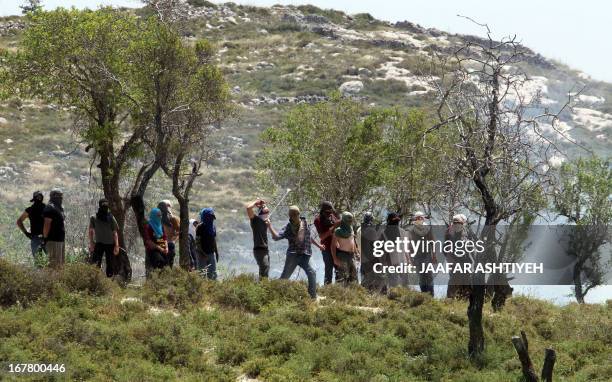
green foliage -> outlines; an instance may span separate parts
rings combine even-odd
[[[376,29],[377,27],[385,25],[385,22],[376,19],[369,13],[359,13],[352,16],[352,21],[351,19],[350,27],[355,29],[360,30]]]
[[[389,117],[389,127],[386,136],[386,150],[385,154],[388,159],[384,174],[385,184],[388,194],[389,206],[399,213],[404,214],[414,211],[415,207],[419,205],[429,205],[439,194],[435,187],[443,171],[443,157],[441,153],[450,148],[449,141],[435,134],[426,134],[428,127],[426,116],[422,111],[412,110],[406,113],[395,111]]]
[[[574,293],[578,302],[583,303],[584,297],[589,290],[602,284],[607,271],[607,264],[602,257],[601,249],[603,245],[610,242],[610,232],[609,225],[612,220],[612,168],[609,161],[595,157],[587,159],[579,159],[569,163],[564,163],[558,171],[559,181],[559,186],[554,195],[554,205],[558,214],[566,218],[568,224],[573,226],[570,232],[568,254],[574,257],[576,262],[573,275],[574,287]]]
[[[113,283],[104,275],[98,267],[83,263],[75,262],[77,263],[67,264],[59,275],[59,280],[66,288],[70,292],[82,292],[94,296],[101,296],[109,294],[115,287]]]
[[[404,288],[398,287],[400,288],[394,288],[389,291],[389,299],[396,301],[408,307],[413,308],[421,305],[430,301],[431,300],[431,296],[427,294],[420,293]]]
[[[52,278],[50,274],[44,271],[34,272],[29,269],[10,262],[0,258],[0,306],[7,307],[18,304],[24,306],[28,306],[40,298],[51,293],[52,289]]]
[[[267,129],[262,135],[262,140],[266,146],[258,160],[258,167],[262,170],[263,180],[280,188],[292,188],[293,201],[308,209],[316,209],[320,200],[329,200],[342,210],[349,210],[359,213],[367,208],[372,208],[372,199],[402,213],[409,213],[418,205],[432,205],[434,200],[440,196],[436,186],[442,172],[446,171],[443,154],[446,149],[453,150],[447,137],[428,133],[428,121],[423,111],[414,109],[407,112],[398,110],[367,109],[360,102],[334,95],[330,101],[312,105],[300,105],[290,111],[281,126]]]
[[[0,359],[66,363],[68,379],[132,381],[137,380],[200,380],[233,381],[241,374],[264,381],[275,380],[409,381],[516,381],[520,379],[520,364],[509,340],[522,328],[529,337],[531,354],[538,369],[544,348],[552,343],[557,351],[556,378],[560,381],[605,380],[610,368],[606,366],[612,335],[609,330],[612,318],[607,306],[572,304],[562,307],[524,297],[510,299],[504,312],[495,313],[496,320],[487,320],[485,331],[491,345],[476,362],[469,359],[459,338],[467,337],[467,322],[463,313],[466,303],[453,300],[433,300],[427,295],[401,288],[392,289],[390,297],[371,295],[359,287],[345,288],[336,285],[321,287],[322,305],[309,303],[303,283],[284,281],[259,282],[244,276],[215,283],[205,281],[201,297],[183,305],[167,305],[171,311],[149,306],[150,287],[170,290],[171,277],[182,279],[175,284],[189,284],[185,271],[156,275],[158,284],[122,291],[102,297],[66,291],[52,298],[38,299],[26,307],[0,309]],[[223,304],[224,296],[239,295],[240,303]],[[144,300],[124,301],[126,295]],[[376,312],[361,308],[379,306]],[[208,300],[210,305],[202,306],[198,301]],[[15,286],[26,279],[11,280]],[[303,298],[306,304],[294,303]],[[260,298],[266,299],[263,305],[258,303]]]
[[[381,111],[367,111],[361,103],[334,94],[329,101],[311,105],[299,105],[289,112],[281,126],[267,129],[262,135],[262,139],[266,146],[257,163],[275,185],[284,188],[289,187],[294,191],[291,195],[304,209],[316,209],[321,200],[329,200],[342,210],[353,210],[361,207],[369,191],[380,182],[381,147],[383,140],[383,126],[384,116]]]
[[[198,7],[217,8],[217,5],[209,1],[205,0],[187,0],[187,3],[191,5],[191,6]]]
[[[560,215],[566,217],[570,222],[581,225],[597,224],[608,225],[612,219],[612,200],[610,196],[612,192],[612,168],[609,161],[595,157],[588,159],[579,159],[562,165],[559,170],[559,188],[555,194],[555,208]]]
[[[306,15],[310,14],[317,15],[325,17],[330,21],[336,23],[342,23],[345,19],[346,16],[344,12],[332,9],[322,9],[313,5],[307,4],[309,5],[301,5],[296,8]]]
[[[196,305],[200,302],[205,294],[205,281],[196,273],[191,273],[175,267],[171,269],[167,268],[158,271],[152,272],[151,276],[145,282],[143,289],[144,302],[145,301],[151,304],[182,309],[187,309]]]
[[[243,309],[250,312],[258,313],[268,305],[273,303],[282,304],[296,304],[303,307],[307,306],[310,299],[307,293],[306,287],[300,283],[294,283],[284,280],[266,280],[256,283],[253,276],[242,275],[230,280],[225,280],[219,284],[212,284],[209,293],[213,302],[220,305],[233,308]]]
[[[116,286],[96,267],[86,264],[80,263],[66,264],[62,271],[57,272],[46,269],[37,269],[15,264],[0,258],[0,306],[9,307],[14,305],[29,306],[41,299],[57,298],[63,292],[82,293],[93,296],[105,296],[116,290]]]

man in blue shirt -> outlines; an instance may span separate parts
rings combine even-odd
[[[296,206],[289,207],[289,221],[285,227],[279,232],[274,229],[268,219],[266,221],[272,236],[273,240],[278,241],[284,239],[288,239],[288,244],[285,265],[280,279],[289,279],[297,266],[300,266],[306,273],[308,280],[308,290],[311,298],[316,299],[316,273],[309,263],[312,252],[311,247],[311,242],[320,248],[322,246],[310,237],[310,227],[305,218],[300,216],[300,209]]]

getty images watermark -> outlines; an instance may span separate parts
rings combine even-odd
[[[474,241],[470,240],[461,241],[421,240],[415,241],[405,237],[394,240],[378,240],[373,242],[373,257],[381,258],[387,253],[394,253],[404,254],[406,258],[413,259],[409,262],[404,262],[397,265],[385,265],[377,262],[373,267],[374,273],[401,273],[414,274],[423,273],[446,274],[455,273],[474,274],[478,273],[493,274],[525,273],[530,274],[544,274],[544,263],[519,263],[513,262],[499,263],[495,262],[473,263],[474,256],[485,252],[485,243],[481,240]],[[440,262],[436,260],[416,262],[415,257],[419,254],[432,256],[436,253],[448,253],[459,258],[470,257],[470,262]]]
[[[390,275],[433,274],[436,285],[446,284],[451,275],[503,275],[511,277],[515,285],[573,285],[578,258],[585,256],[584,249],[589,247],[582,244],[591,239],[585,236],[585,230],[572,226],[542,226],[514,227],[504,226],[494,227],[494,233],[491,237],[491,250],[487,251],[487,245],[480,232],[465,231],[457,232],[445,226],[422,226],[416,229],[412,225],[405,228],[382,225],[362,230],[361,238],[362,262],[370,262],[372,271],[380,275]],[[593,261],[598,261],[604,275],[603,284],[609,284],[612,272],[608,269],[612,261],[610,239],[597,248],[597,253],[587,254],[590,259],[585,269],[592,269]],[[604,227],[603,232],[609,239],[610,233],[609,227]],[[472,282],[470,277],[465,282]]]

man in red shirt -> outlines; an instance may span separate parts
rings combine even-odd
[[[314,224],[317,230],[321,243],[324,248],[322,251],[323,260],[325,265],[324,284],[331,284],[333,280],[333,276],[334,264],[331,252],[331,243],[333,234],[335,230],[340,224],[341,221],[337,215],[331,202],[325,201],[320,204],[320,213],[315,217]]]

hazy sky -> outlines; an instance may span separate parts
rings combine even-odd
[[[494,34],[499,37],[511,34],[515,34],[528,46],[547,57],[562,61],[577,69],[583,70],[594,78],[612,82],[612,45],[609,40],[612,36],[612,23],[609,18],[612,13],[612,2],[601,0],[583,0],[579,1],[559,0],[522,0],[502,1],[480,0],[324,0],[233,0],[238,3],[269,6],[275,4],[300,4],[309,3],[324,8],[340,9],[349,13],[368,12],[377,18],[390,21],[407,20],[429,27],[433,27],[450,32],[482,35],[484,31],[456,14],[461,14],[489,24]],[[42,0],[47,9],[59,6],[95,7],[101,4],[108,4],[128,6],[140,6],[139,0]],[[20,0],[0,0],[0,15],[18,14]]]

